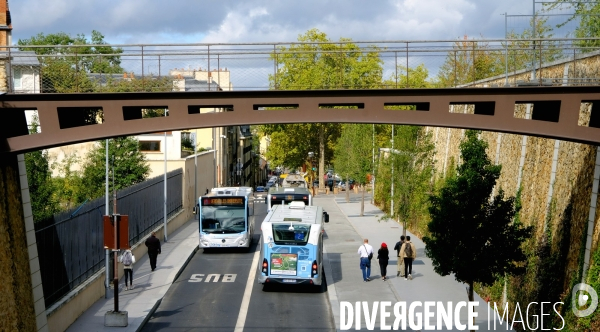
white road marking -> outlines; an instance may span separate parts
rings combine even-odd
[[[260,253],[259,246],[257,246],[250,269],[250,271],[243,297],[241,304],[240,310],[234,332],[243,332],[244,327],[247,315],[252,291],[252,287],[255,282],[255,276]]]

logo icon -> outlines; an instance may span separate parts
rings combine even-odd
[[[574,286],[572,290],[572,304],[571,302],[573,313],[578,317],[585,317],[591,315],[595,311],[598,306],[598,295],[594,288],[587,284],[583,283],[579,283]],[[587,305],[587,309],[578,309]]]

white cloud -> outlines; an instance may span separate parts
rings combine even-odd
[[[504,34],[504,17],[499,14],[506,12],[513,14],[531,12],[531,4],[518,0],[493,1],[473,0],[379,0],[370,2],[355,0],[310,0],[298,1],[276,0],[214,1],[182,0],[167,2],[156,0],[55,0],[50,3],[46,0],[21,0],[9,3],[13,21],[13,35],[15,40],[33,36],[40,32],[46,33],[64,32],[74,35],[82,32],[88,36],[93,29],[105,34],[105,40],[110,43],[179,43],[202,42],[220,43],[233,42],[276,42],[295,41],[299,35],[312,28],[318,28],[334,40],[344,37],[356,40],[397,40],[456,39],[466,34],[470,37],[501,38]]]

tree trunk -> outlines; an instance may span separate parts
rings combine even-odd
[[[360,188],[362,189],[362,196],[361,205],[360,216],[363,216],[364,214],[364,209],[365,193],[365,189],[364,187]]]
[[[468,290],[468,297],[470,302],[474,301],[474,292],[473,287],[474,289],[473,281],[471,281],[467,284],[469,285]],[[473,318],[473,325],[475,325],[475,318]],[[472,332],[475,330],[469,330]]]
[[[349,178],[347,175],[346,180],[346,202],[350,202],[350,197],[349,199],[350,195],[349,191],[350,189],[349,182]]]
[[[319,189],[324,189],[325,187],[325,173],[324,169],[325,165],[324,166],[325,160],[325,138],[324,129],[322,125],[319,125]]]

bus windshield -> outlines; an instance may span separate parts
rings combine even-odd
[[[308,241],[309,236],[310,232],[310,225],[304,224],[295,224],[291,225],[286,223],[287,224],[274,224],[272,225],[275,244],[280,245],[284,244],[289,245],[305,245]]]
[[[203,206],[202,208],[201,221],[201,231],[208,233],[239,233],[246,230],[245,219],[245,210],[244,206]]]

